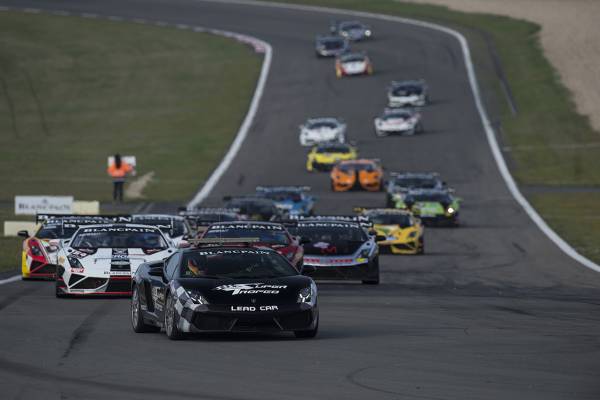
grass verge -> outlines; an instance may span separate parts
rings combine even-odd
[[[0,209],[0,221],[12,217],[13,197],[18,194],[72,195],[81,200],[108,200],[111,195],[111,184],[106,174],[106,156],[116,153],[137,155],[139,176],[153,170],[156,178],[143,190],[149,200],[184,201],[190,198],[222,157],[242,122],[248,108],[262,64],[262,58],[247,46],[222,37],[165,27],[67,17],[0,11]],[[0,268],[14,268],[12,239],[2,239],[0,243]]]
[[[493,120],[502,127],[500,140],[509,148],[505,154],[511,166],[513,175],[521,185],[600,185],[600,149],[597,145],[599,135],[591,127],[588,118],[577,113],[570,93],[561,83],[556,72],[544,55],[539,40],[539,25],[502,16],[459,12],[441,6],[405,3],[388,0],[275,0],[281,2],[314,5],[388,14],[434,22],[456,29],[465,35],[469,42],[485,100]],[[533,203],[556,231],[586,256],[600,263],[600,229],[597,223],[582,223],[588,214],[583,213],[579,218],[562,218],[555,215],[567,215],[577,208],[599,211],[597,206],[592,208],[592,200],[598,198],[587,194],[571,195],[565,203],[556,195],[530,197]],[[490,45],[497,53],[519,110],[517,115],[512,114],[500,88],[490,51]]]

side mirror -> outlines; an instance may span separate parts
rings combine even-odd
[[[316,267],[311,265],[305,265],[302,267],[301,274],[304,275],[308,275],[312,274],[316,272]]]
[[[160,277],[164,277],[164,263],[165,262],[161,261],[160,262],[156,262],[149,265],[149,269],[148,274],[151,276]]]
[[[384,241],[387,239],[386,236],[381,235],[377,235],[376,234],[375,239],[377,242]]]
[[[21,230],[17,232],[17,236],[25,238],[29,238],[30,236],[27,230]]]
[[[187,248],[191,247],[191,244],[186,240],[182,240],[178,243],[177,248]]]
[[[300,237],[299,240],[300,245],[303,245],[311,243],[311,239],[310,239],[306,237]]]

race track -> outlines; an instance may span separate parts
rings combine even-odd
[[[387,170],[430,170],[440,172],[464,200],[462,226],[456,229],[427,229],[425,257],[382,256],[382,284],[376,287],[353,284],[320,284],[321,330],[316,340],[297,340],[290,336],[203,336],[180,342],[171,342],[162,334],[134,334],[129,323],[129,299],[57,300],[51,284],[42,282],[18,282],[0,286],[0,389],[1,399],[180,399],[592,399],[600,399],[600,299],[600,275],[582,267],[563,254],[536,227],[509,194],[493,160],[471,94],[458,43],[447,34],[396,23],[369,19],[377,39],[358,46],[369,50],[376,70],[373,77],[336,80],[332,61],[315,59],[312,45],[315,34],[325,31],[334,14],[188,0],[36,0],[0,1],[0,5],[83,12],[205,26],[250,34],[273,45],[273,64],[256,119],[242,150],[206,203],[215,205],[223,195],[251,192],[257,184],[309,184],[319,199],[319,212],[350,212],[352,207],[384,205],[384,194],[332,194],[327,174],[310,174],[304,171],[305,152],[297,143],[297,126],[308,116],[330,115],[343,117],[349,124],[349,138],[357,141],[362,155],[381,158]],[[424,77],[430,85],[433,103],[423,110],[426,133],[412,137],[375,138],[371,120],[385,106],[385,89],[390,79]]]

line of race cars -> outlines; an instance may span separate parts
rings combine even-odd
[[[386,205],[378,208],[355,207],[353,215],[315,215],[316,198],[306,186],[258,186],[252,194],[224,197],[222,207],[181,209],[177,215],[157,214],[110,215],[67,215],[37,214],[34,232],[23,231],[22,278],[54,280],[56,297],[99,296],[131,296],[131,323],[135,332],[155,332],[163,329],[170,339],[179,339],[189,332],[275,332],[290,331],[300,338],[315,337],[319,326],[318,291],[314,280],[356,280],[366,284],[380,284],[379,252],[416,255],[425,253],[425,225],[458,225],[460,201],[436,173],[389,173],[386,180],[381,160],[358,157],[357,145],[347,142],[347,124],[337,118],[311,118],[300,126],[299,142],[303,146],[310,146],[306,167],[309,172],[328,171],[333,192],[342,192],[354,190],[385,191]],[[388,109],[373,122],[377,136],[399,133],[413,134],[422,130],[421,113],[409,107],[425,106],[428,101],[428,88],[423,80],[393,82],[388,89]],[[355,20],[332,23],[330,36],[317,38],[316,51],[319,57],[336,56],[337,77],[373,73],[372,65],[366,54],[350,52],[350,43],[373,38],[371,28]]]

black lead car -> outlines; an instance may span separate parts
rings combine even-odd
[[[317,301],[317,289],[313,279],[299,274],[286,258],[271,249],[253,246],[256,239],[203,239],[196,241],[197,247],[182,249],[163,262],[141,264],[133,279],[131,310],[132,325],[135,332],[156,332],[163,328],[170,339],[179,339],[189,332],[270,332],[293,331],[298,338],[311,338],[317,334],[319,317]]]

